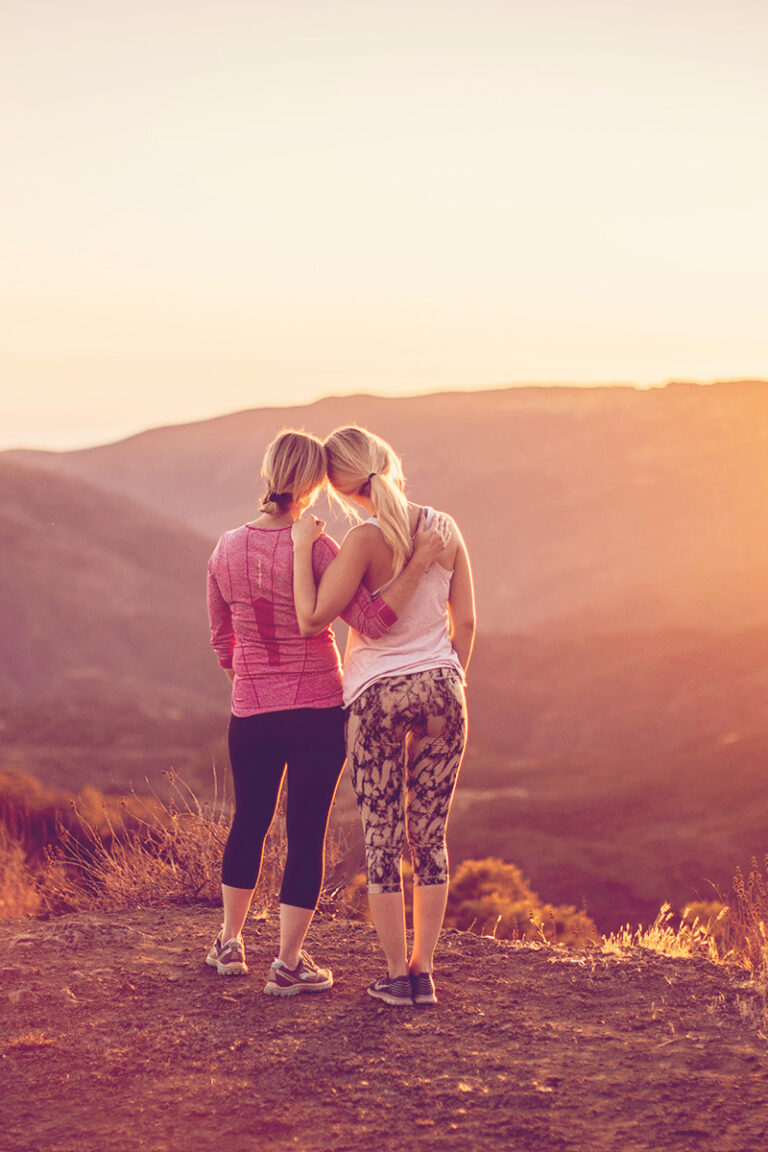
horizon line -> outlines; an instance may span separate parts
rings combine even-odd
[[[312,400],[295,403],[257,404],[247,407],[239,407],[190,419],[157,423],[130,428],[116,435],[104,429],[105,439],[99,439],[96,431],[86,442],[74,438],[70,444],[61,444],[57,447],[37,447],[25,442],[10,443],[0,447],[0,454],[20,452],[51,453],[56,454],[82,451],[115,445],[155,432],[213,422],[259,411],[274,411],[290,409],[308,409],[327,402],[360,399],[394,401],[453,395],[479,395],[506,391],[543,390],[572,390],[580,392],[611,389],[641,392],[659,391],[671,387],[701,388],[742,385],[768,385],[768,379],[760,377],[732,377],[701,380],[684,377],[669,377],[662,381],[646,383],[627,381],[604,381],[564,382],[560,381],[510,382],[472,387],[448,385],[434,389],[422,389],[383,392],[375,390],[325,393]]]

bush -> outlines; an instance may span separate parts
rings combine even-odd
[[[497,858],[488,858],[480,860],[465,860],[459,866],[450,884],[445,925],[494,936],[499,939],[534,940],[581,945],[599,940],[597,929],[585,912],[576,910],[573,906],[555,906],[541,901],[537,893],[533,891],[518,867]]]
[[[586,914],[570,906],[554,906],[542,902],[526,881],[518,867],[495,858],[465,860],[458,867],[450,882],[445,922],[446,926],[493,936],[499,939],[534,940],[581,945],[600,939],[596,927]],[[360,872],[348,884],[343,894],[341,905],[345,914],[356,919],[369,919],[365,873]],[[403,874],[406,915],[411,916],[412,867],[404,860]]]

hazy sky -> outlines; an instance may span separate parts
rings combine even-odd
[[[351,391],[401,392],[522,382],[660,382],[668,378],[768,377],[768,163],[764,138],[768,121],[768,4],[761,0],[108,0],[5,0],[0,17],[4,216],[0,349],[3,390],[0,445],[68,446],[112,438],[149,425]]]

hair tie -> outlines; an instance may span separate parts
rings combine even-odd
[[[373,477],[377,475],[377,473],[375,472],[371,472],[368,477],[368,482],[370,482]]]

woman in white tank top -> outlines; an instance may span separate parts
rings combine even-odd
[[[336,614],[336,603],[353,580],[377,592],[395,579],[412,552],[414,533],[435,522],[444,534],[444,548],[422,577],[409,606],[381,640],[369,640],[351,629],[344,664],[347,752],[364,829],[371,915],[387,960],[387,973],[368,987],[369,995],[395,1005],[436,1003],[432,961],[443,920],[448,890],[448,866],[445,837],[448,814],[466,739],[464,680],[474,641],[475,613],[471,570],[466,546],[453,519],[407,501],[400,458],[386,442],[365,429],[352,426],[338,429],[325,440],[329,477],[335,494],[356,519],[362,519],[354,506],[368,513],[368,518],[350,530],[337,557],[330,563],[316,589],[311,564],[311,546],[323,526],[310,515],[294,524],[294,595],[298,622],[304,635],[314,635]],[[410,958],[407,951],[400,860],[407,840],[414,871],[414,942]]]

